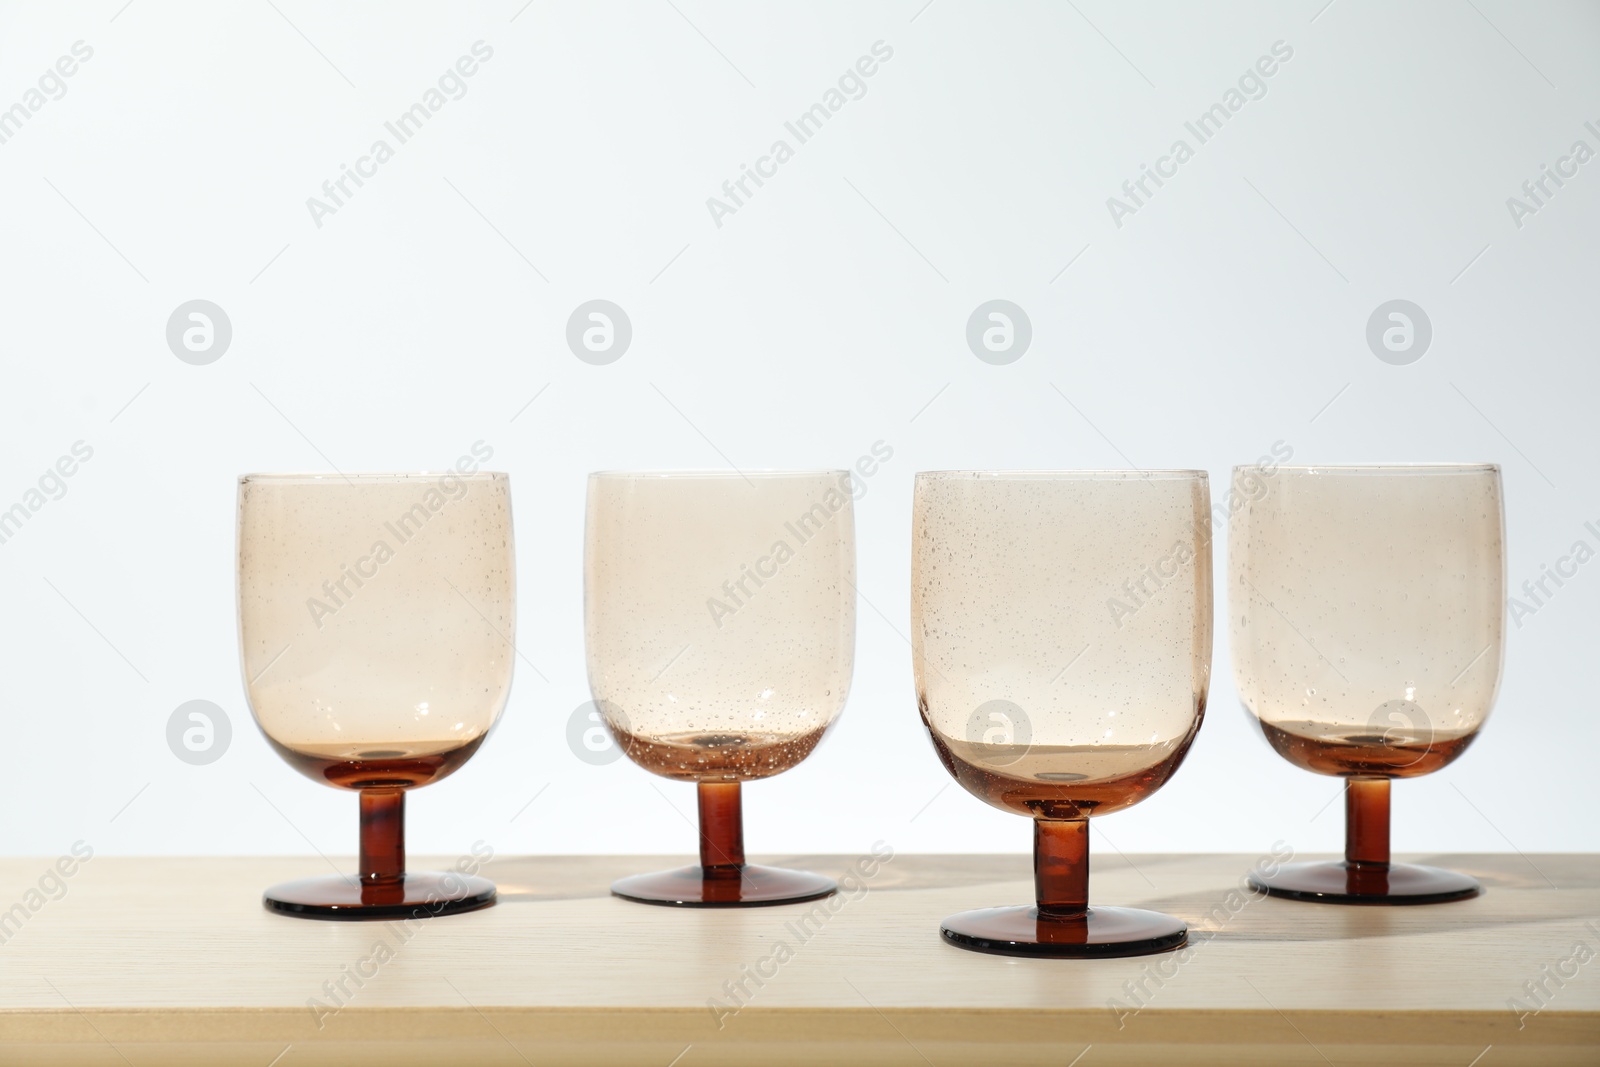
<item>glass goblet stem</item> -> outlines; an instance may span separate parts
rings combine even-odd
[[[1388,778],[1353,777],[1346,780],[1346,862],[1351,865],[1388,868],[1390,861],[1390,782]]]
[[[739,782],[702,782],[697,785],[701,864],[707,877],[727,876],[736,878],[745,863],[742,818],[742,796]]]
[[[360,808],[360,878],[363,886],[388,886],[402,883],[405,878],[404,812],[405,792],[397,790],[361,790],[359,794]]]
[[[1087,818],[1064,820],[1035,818],[1034,823],[1034,860],[1037,907],[1041,917],[1063,919],[1082,918],[1088,911],[1089,841]]]

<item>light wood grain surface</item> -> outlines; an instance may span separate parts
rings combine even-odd
[[[1190,922],[1194,947],[1188,954],[1101,961],[1038,961],[974,954],[941,944],[937,922],[955,910],[1028,901],[1032,885],[1026,856],[896,856],[829,910],[810,905],[740,910],[663,909],[609,897],[612,878],[683,862],[683,857],[499,857],[483,868],[501,887],[500,904],[481,912],[410,924],[314,922],[269,914],[258,901],[268,883],[327,871],[322,859],[90,859],[57,885],[51,859],[0,861],[0,909],[17,904],[0,928],[0,1064],[279,1064],[639,1064],[686,1067],[717,1063],[1039,1064],[1454,1064],[1600,1064],[1600,959],[1575,962],[1577,945],[1600,954],[1600,857],[1582,855],[1405,857],[1473,873],[1488,889],[1476,900],[1432,907],[1349,908],[1232,895],[1257,856],[1096,856],[1092,900],[1162,909]],[[852,856],[763,857],[840,876]],[[1519,1017],[1513,998],[1542,1011]]]

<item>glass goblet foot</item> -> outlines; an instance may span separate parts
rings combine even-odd
[[[1136,956],[1178,949],[1186,943],[1188,928],[1182,920],[1159,912],[1121,907],[1092,907],[1077,915],[1053,915],[1034,905],[974,909],[948,917],[941,925],[941,936],[950,944],[977,951],[1003,955],[1050,958],[1102,958]]]
[[[812,872],[749,864],[737,867],[707,867],[692,865],[670,870],[625,877],[613,883],[611,890],[614,895],[636,902],[689,907],[747,906],[787,904],[823,898],[835,892],[838,884],[832,879]]]
[[[612,894],[639,903],[689,907],[725,907],[776,905],[820,899],[838,890],[834,879],[811,872],[749,864],[744,859],[741,786],[736,782],[700,782],[697,787],[701,835],[700,864],[621,878],[612,884]]]
[[[1346,778],[1346,858],[1342,860],[1285,864],[1269,874],[1258,871],[1250,876],[1251,887],[1270,895],[1293,900],[1341,904],[1395,905],[1444,903],[1472,898],[1482,893],[1480,882],[1466,874],[1433,867],[1390,862],[1390,780],[1386,778]]]
[[[496,903],[496,886],[487,879],[450,872],[426,871],[404,873],[398,882],[365,885],[358,878],[333,875],[296,880],[268,888],[262,901],[268,910],[299,917],[338,920],[376,920],[435,917],[480,909]]]

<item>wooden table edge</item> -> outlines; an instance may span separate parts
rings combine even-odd
[[[0,1009],[0,1044],[72,1045],[89,1043],[451,1041],[481,1039],[496,1032],[514,1040],[671,1042],[874,1041],[897,1031],[914,1042],[1029,1044],[1071,1041],[1113,1045],[1169,1044],[1277,1045],[1299,1041],[1335,1045],[1465,1045],[1515,1042],[1521,1045],[1600,1045],[1600,1012],[1545,1011],[1524,1024],[1512,1011],[1412,1011],[1148,1009],[1120,1022],[1109,1009],[973,1009],[882,1007],[746,1008],[719,1029],[710,1010],[693,1008],[464,1006],[456,1007],[349,1007],[321,1023],[310,1008],[124,1007],[108,1008]]]

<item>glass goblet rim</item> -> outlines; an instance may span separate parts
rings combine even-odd
[[[1274,473],[1286,473],[1310,476],[1324,475],[1337,477],[1408,476],[1418,477],[1499,473],[1501,466],[1497,463],[1423,462],[1419,463],[1333,464],[1290,465],[1245,464],[1233,466],[1234,473],[1258,472],[1269,465]]]
[[[348,486],[352,483],[363,484],[402,484],[409,481],[435,480],[451,476],[464,481],[503,481],[509,479],[509,473],[493,471],[462,472],[447,468],[440,470],[330,473],[316,472],[255,472],[238,475],[239,485],[256,482],[269,482],[281,484],[323,484]]]
[[[1209,481],[1209,472],[1201,469],[1161,469],[1107,468],[1103,469],[1008,469],[982,470],[934,470],[916,472],[917,481],[993,480],[998,481],[1076,481],[1173,480]]]
[[[590,472],[588,477],[591,481],[602,480],[647,480],[652,479],[686,481],[703,480],[707,481],[756,478],[773,480],[790,479],[798,480],[825,477],[847,477],[851,472],[842,469],[749,469],[741,470],[695,469],[670,470],[664,469],[629,470],[606,470]]]

